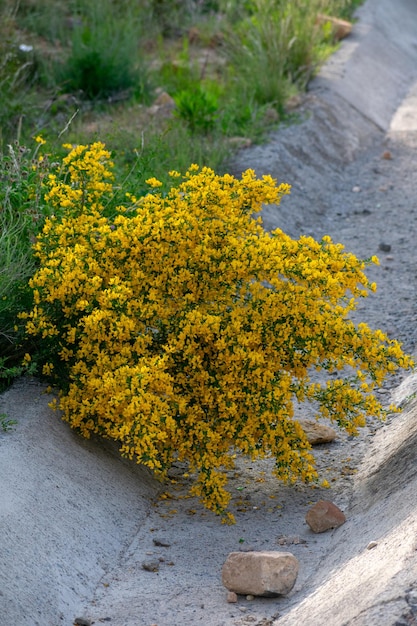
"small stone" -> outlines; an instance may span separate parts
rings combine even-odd
[[[357,193],[359,193],[361,191],[361,187],[356,185],[356,187],[355,185],[352,189],[352,192]]]
[[[236,593],[232,591],[228,591],[227,595],[227,599],[226,597],[228,603],[237,603],[238,599],[237,595]]]
[[[381,156],[382,159],[387,160],[392,160],[392,153],[388,150],[385,150]]]
[[[74,620],[74,626],[91,626],[92,622],[88,618],[82,617],[76,617]]]
[[[305,433],[308,441],[312,445],[316,445],[331,442],[336,438],[337,434],[335,430],[329,426],[321,424],[316,421],[312,420],[297,420],[300,425]]]
[[[289,545],[291,544],[296,545],[305,544],[306,540],[298,536],[290,536],[280,535],[277,539],[277,543],[280,545]]]
[[[379,250],[383,251],[384,252],[390,252],[391,250],[391,245],[387,243],[383,242],[382,241],[379,245]]]
[[[159,537],[160,538],[153,538],[153,542],[155,546],[168,547],[172,546],[171,545],[171,544],[167,539]]]
[[[229,145],[232,149],[236,150],[245,149],[251,147],[252,143],[252,141],[250,138],[241,136],[237,136],[233,137],[230,137],[228,140]]]
[[[373,549],[373,548],[377,547],[378,543],[376,541],[372,541],[368,543],[367,548],[369,550]]]
[[[321,533],[333,528],[336,528],[342,525],[346,520],[344,513],[334,504],[329,501],[321,500],[308,510],[305,519],[311,530],[316,533]]]
[[[176,107],[175,102],[171,96],[165,92],[161,91],[158,96],[152,105],[147,109],[150,115],[154,117],[156,116],[164,118],[171,118]]]
[[[222,582],[226,588],[238,594],[271,597],[288,594],[294,586],[298,573],[299,565],[298,561],[290,552],[266,551],[248,553],[234,552],[229,554],[222,568]]]
[[[154,102],[154,106],[155,105],[159,107],[163,106],[164,107],[175,108],[175,102],[173,98],[166,92],[162,91],[158,96]]]
[[[142,564],[142,568],[147,571],[154,572],[160,571],[159,570],[159,566],[160,564],[158,560],[150,560],[148,561],[144,561]]]
[[[246,600],[251,601],[253,601],[255,597],[253,596],[255,595],[249,594],[247,595],[246,596]]]

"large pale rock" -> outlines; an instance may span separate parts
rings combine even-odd
[[[308,510],[305,520],[313,532],[318,533],[324,532],[330,529],[339,527],[347,520],[344,514],[335,504],[330,501],[325,500],[321,500]]]
[[[320,14],[317,17],[317,24],[323,25],[330,24],[331,28],[331,32],[333,37],[335,41],[339,41],[350,35],[352,28],[352,24],[345,20],[331,16]]]
[[[233,552],[229,554],[222,568],[222,582],[227,589],[238,594],[260,596],[275,596],[288,594],[294,586],[298,573],[299,565],[298,561],[290,552],[266,551],[260,552]]]
[[[333,441],[337,436],[336,431],[331,427],[325,424],[321,424],[314,420],[298,420],[298,422],[302,428],[306,435],[308,442],[312,445],[316,445]]]

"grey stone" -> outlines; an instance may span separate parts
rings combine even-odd
[[[92,622],[88,618],[84,617],[76,617],[74,620],[74,626],[91,626]]]
[[[159,570],[159,568],[160,564],[158,560],[150,560],[148,561],[144,561],[142,564],[142,568],[147,571],[154,572],[160,571]]]

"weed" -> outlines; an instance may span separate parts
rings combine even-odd
[[[218,97],[215,92],[205,89],[198,84],[196,88],[184,90],[176,94],[174,98],[176,105],[175,113],[181,118],[185,120],[188,126],[193,133],[198,132],[206,133],[214,128],[218,115],[219,102]]]
[[[4,413],[0,413],[0,429],[4,432],[8,432],[12,430],[13,430],[13,428],[17,423],[17,421],[13,419],[8,418],[6,414]]]
[[[32,244],[43,223],[48,211],[43,203],[44,185],[45,178],[49,175],[49,164],[47,156],[41,154],[43,140],[39,138],[33,149],[29,149],[16,143],[9,146],[8,153],[0,156],[0,354],[3,359],[7,358],[14,365],[21,357],[25,349],[19,345],[21,338],[21,326],[17,318],[18,312],[25,309],[30,299],[27,282],[36,269],[36,262],[32,250]],[[1,362],[0,378],[12,378],[11,371],[4,372],[5,363]]]
[[[74,27],[71,44],[71,51],[63,71],[62,78],[67,88],[73,91],[80,91],[86,99],[100,99],[107,98],[123,91],[130,90],[138,97],[145,98],[147,93],[147,77],[143,64],[140,59],[138,44],[141,34],[137,21],[130,21],[129,16],[114,16],[112,10],[112,3],[108,0],[88,5],[88,10],[80,18],[81,24]]]

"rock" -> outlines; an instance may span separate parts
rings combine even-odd
[[[377,547],[378,543],[376,541],[372,541],[368,543],[367,548],[369,550],[373,549],[373,548]]]
[[[330,529],[339,527],[347,520],[343,512],[334,504],[330,501],[321,500],[308,510],[305,519],[311,530],[316,533],[324,532]]]
[[[162,91],[158,96],[154,102],[154,106],[155,105],[159,107],[166,107],[175,108],[175,102],[173,98],[166,92]]]
[[[361,187],[357,185],[356,185],[352,188],[352,192],[357,193],[361,192]]]
[[[314,420],[297,420],[300,425],[305,433],[308,441],[312,445],[316,445],[333,441],[337,436],[336,431],[331,427],[324,424],[321,424]]]
[[[76,617],[74,620],[74,626],[91,626],[92,622],[88,619],[84,617]]]
[[[236,593],[232,591],[228,591],[227,596],[227,602],[230,603],[237,603],[238,599],[237,595]]]
[[[252,141],[250,138],[238,136],[234,136],[236,137],[231,137],[228,139],[228,143],[230,147],[234,150],[239,150],[243,149],[248,148],[252,145]]]
[[[230,553],[225,562],[222,569],[222,582],[226,588],[238,594],[271,597],[288,594],[294,586],[298,573],[299,565],[298,560],[289,552],[260,551],[262,552],[249,552],[245,553],[237,552]]]
[[[280,545],[291,545],[291,544],[295,545],[306,544],[306,540],[298,536],[290,536],[280,535],[277,539],[277,543]]]
[[[165,538],[159,537],[155,537],[157,538],[153,538],[153,542],[155,546],[166,547],[170,547],[171,545],[171,543]]]
[[[147,571],[154,572],[160,571],[159,570],[159,566],[160,564],[158,560],[150,560],[148,561],[144,561],[142,564],[142,568]]]
[[[317,24],[323,25],[330,24],[331,28],[331,32],[333,37],[335,41],[339,41],[345,38],[351,33],[352,29],[352,24],[345,20],[338,18],[321,14],[317,15]]]
[[[387,150],[382,153],[381,158],[385,160],[392,160],[392,153],[388,150]]]
[[[391,245],[384,242],[381,242],[379,245],[379,250],[383,251],[384,252],[390,252],[391,250]]]
[[[149,107],[148,111],[151,116],[156,116],[158,115],[165,118],[168,118],[172,116],[176,106],[175,102],[171,96],[167,93],[162,91],[158,96],[154,102],[152,106]]]

